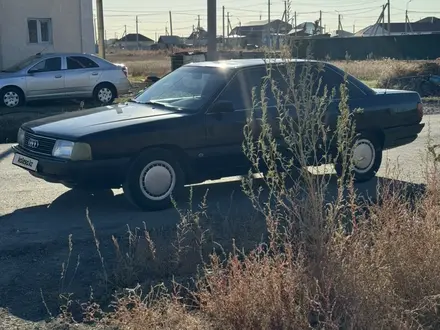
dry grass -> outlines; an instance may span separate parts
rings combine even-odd
[[[326,329],[435,329],[440,326],[440,317],[438,310],[440,300],[440,197],[438,188],[417,201],[415,205],[402,198],[400,191],[389,191],[384,187],[384,206],[377,205],[369,207],[368,216],[357,216],[357,229],[346,236],[335,230],[322,248],[319,259],[310,258],[303,250],[285,241],[280,251],[263,244],[246,254],[236,249],[225,259],[214,253],[204,267],[204,276],[199,279],[195,290],[184,292],[175,285],[172,292],[154,288],[146,296],[138,289],[119,297],[115,303],[115,312],[109,314],[98,323],[108,327],[113,326],[117,329],[143,329],[147,323],[150,329],[179,329],[186,330],[206,329],[239,330],[272,329],[304,329],[315,327]]]
[[[419,63],[418,61],[404,61],[388,59],[378,60],[354,61],[334,61],[333,63],[342,69],[346,71],[359,79],[367,81],[378,81],[384,77],[393,75],[396,70],[402,70],[400,69],[409,70],[414,69],[418,67]]]

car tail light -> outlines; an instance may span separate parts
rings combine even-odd
[[[122,67],[122,71],[123,71],[126,77],[128,77],[128,71],[127,67],[123,66],[125,67]]]
[[[423,103],[419,102],[417,105],[417,111],[419,115],[420,118],[423,118]]]

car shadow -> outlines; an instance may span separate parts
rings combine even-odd
[[[90,289],[102,280],[102,264],[96,248],[95,237],[99,242],[100,249],[105,262],[109,263],[115,252],[111,236],[125,239],[127,228],[142,228],[144,223],[150,231],[171,243],[179,218],[179,212],[174,208],[156,212],[142,212],[130,205],[120,191],[109,192],[96,195],[81,193],[71,190],[61,195],[50,204],[20,209],[0,218],[0,306],[8,309],[14,315],[23,319],[34,321],[42,320],[48,316],[43,300],[52,312],[58,312],[61,302],[58,298],[61,291],[69,290],[78,299],[87,299],[90,294]],[[229,239],[235,239],[240,246],[240,236],[249,235],[250,230],[254,231],[255,244],[264,233],[266,225],[242,189],[240,180],[219,183],[206,183],[192,187],[192,203],[183,201],[177,207],[182,210],[192,207],[194,213],[200,210],[201,201],[206,197],[206,211],[208,215],[209,226],[213,237],[225,236]],[[355,185],[359,194],[373,201],[378,201],[376,190],[378,184],[404,189],[410,196],[424,191],[423,185],[380,178],[376,178],[368,182]],[[65,278],[75,278],[69,287],[60,284],[60,271],[69,254],[69,234],[73,245],[71,264],[75,264],[80,257],[79,267],[69,271]],[[337,195],[337,179],[331,176],[327,197],[330,201]],[[255,180],[254,189],[264,188],[263,180]],[[245,229],[242,223],[248,223]]]
[[[9,148],[4,151],[0,152],[0,162],[3,159],[7,158],[7,157],[13,153],[13,152],[12,148]]]

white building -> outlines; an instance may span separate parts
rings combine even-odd
[[[27,57],[40,52],[74,52],[95,53],[95,41],[93,19],[93,9],[92,0],[0,0],[0,69],[5,68]]]

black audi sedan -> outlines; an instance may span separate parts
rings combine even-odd
[[[72,189],[96,190],[123,188],[125,196],[134,204],[144,210],[160,210],[171,206],[171,198],[180,198],[185,185],[230,176],[247,174],[251,165],[242,150],[243,128],[253,107],[252,87],[261,88],[262,78],[267,74],[265,61],[261,59],[246,59],[187,64],[161,78],[151,86],[126,103],[77,111],[40,119],[23,124],[18,133],[18,143],[14,148],[13,164],[26,170],[34,176],[53,183],[60,183]],[[416,92],[371,89],[356,78],[348,76],[349,101],[352,108],[364,108],[362,121],[357,127],[360,134],[353,154],[359,158],[355,160],[354,173],[357,181],[371,180],[381,166],[382,150],[413,142],[423,127],[421,123],[423,113],[420,97]],[[344,81],[344,72],[330,63],[323,63],[324,69],[320,74],[328,88],[339,87]],[[337,99],[328,108],[330,121],[338,116]],[[275,108],[276,102],[269,93],[268,107]],[[272,60],[281,67],[287,60]],[[296,65],[302,65],[305,60],[295,60]],[[274,72],[272,79],[283,79]]]

